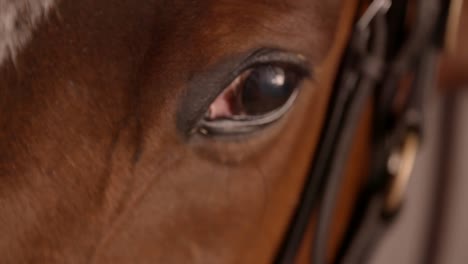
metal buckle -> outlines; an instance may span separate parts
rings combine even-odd
[[[452,53],[455,51],[459,32],[459,28],[461,17],[463,6],[463,0],[450,0],[450,6],[448,12],[447,22],[446,27],[445,42],[445,48],[448,53]]]
[[[419,136],[415,132],[410,132],[406,137],[401,148],[390,155],[387,166],[389,171],[393,176],[385,201],[385,206],[384,208],[385,212],[391,214],[397,211],[400,207],[404,199],[406,191],[412,171],[413,170],[420,142]]]
[[[392,5],[392,1],[390,0],[374,0],[369,6],[357,23],[357,29],[363,31],[369,26],[370,22],[374,19],[376,15],[380,12],[386,13]]]

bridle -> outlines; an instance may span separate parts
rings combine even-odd
[[[352,141],[365,105],[372,99],[375,112],[372,119],[372,145],[370,166],[352,213],[351,220],[333,263],[364,263],[378,240],[398,213],[404,198],[404,194],[418,150],[422,142],[423,113],[422,104],[423,93],[433,88],[435,81],[436,56],[443,47],[450,7],[457,0],[374,0],[369,3],[361,1],[358,10],[366,10],[360,15],[356,16],[354,29],[345,52],[327,113],[326,123],[322,132],[319,145],[305,184],[300,201],[278,252],[275,263],[293,263],[303,239],[313,211],[318,208],[318,220],[312,248],[312,263],[317,264],[327,263],[325,254],[335,205]],[[406,91],[403,98],[400,94],[402,90]]]

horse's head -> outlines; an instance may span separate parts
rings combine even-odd
[[[264,263],[273,259],[299,199],[311,159],[317,146],[333,84],[355,15],[358,1],[330,1],[308,0],[278,1],[225,0],[221,1],[109,1],[105,0],[61,1],[0,1],[0,32],[0,197],[1,255],[4,263],[42,262],[51,263]],[[346,170],[336,218],[332,225],[333,237],[341,237],[368,159],[370,111],[361,117]],[[336,240],[330,239],[330,255],[336,248]]]

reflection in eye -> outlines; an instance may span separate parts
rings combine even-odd
[[[291,96],[304,76],[304,74],[293,68],[282,65],[267,65],[258,66],[245,71],[232,82],[212,103],[205,117],[206,120],[228,119],[245,116],[258,116],[267,114],[283,106]]]

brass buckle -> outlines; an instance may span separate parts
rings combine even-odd
[[[451,0],[449,8],[446,26],[445,41],[445,47],[446,51],[450,54],[454,53],[456,48],[458,38],[460,21],[463,8],[463,0]]]
[[[391,154],[387,165],[389,172],[393,175],[385,201],[385,212],[391,214],[397,211],[400,207],[404,199],[406,191],[414,166],[420,142],[420,138],[416,133],[410,132],[406,137],[401,148]]]

